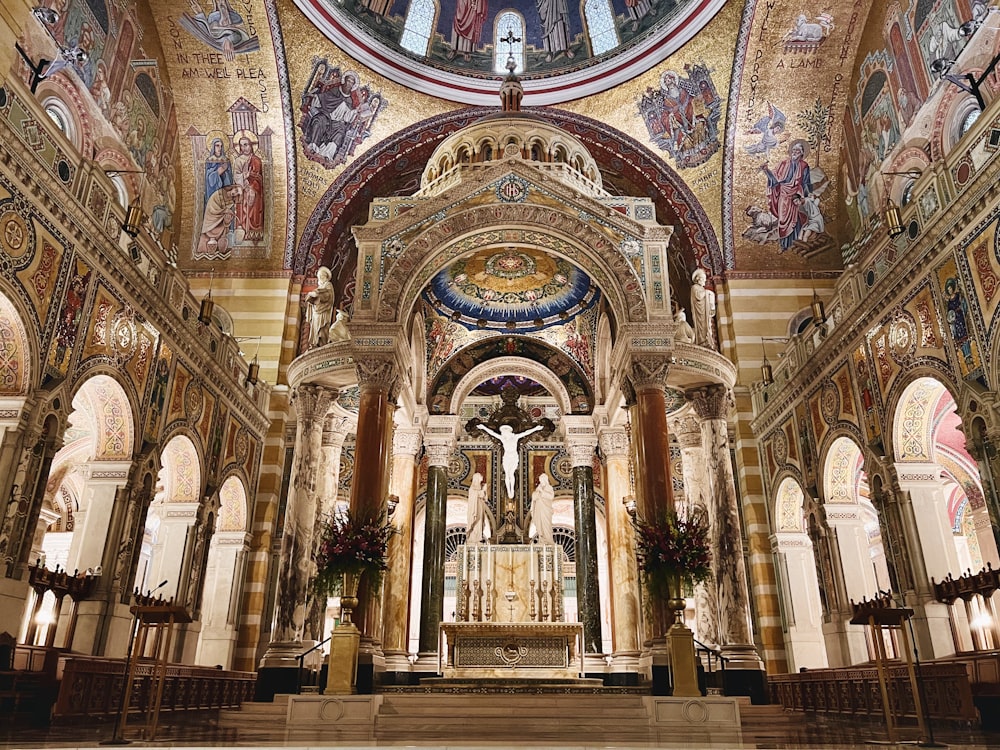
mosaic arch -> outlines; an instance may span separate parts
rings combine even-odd
[[[185,435],[176,435],[165,446],[162,453],[162,467],[161,475],[166,502],[187,503],[196,503],[200,501],[201,474],[198,453],[190,438]]]
[[[504,3],[473,2],[469,0],[368,0],[358,3],[343,3],[332,0],[293,0],[300,10],[337,46],[391,80],[426,94],[466,104],[490,104],[495,100],[509,53],[514,59],[530,105],[547,105],[602,92],[647,70],[668,57],[701,30],[724,5],[724,0],[677,0],[667,3],[644,0],[586,0],[580,3],[563,0],[510,0]]]
[[[512,373],[528,377],[543,387],[556,401],[561,411],[566,414],[571,412],[570,396],[564,385],[554,373],[546,367],[530,359],[518,357],[501,357],[477,365],[466,374],[456,388],[450,406],[450,413],[458,414],[462,404],[472,391],[485,382],[493,378]]]
[[[247,530],[247,497],[244,484],[235,474],[224,481],[219,491],[220,506],[218,516],[218,532],[238,532]]]
[[[868,497],[868,483],[863,470],[863,455],[857,444],[848,437],[839,437],[832,444],[827,454],[824,470],[824,494],[826,503],[856,503]]]
[[[468,107],[428,118],[387,138],[352,161],[328,188],[308,220],[293,254],[286,257],[286,265],[296,273],[313,277],[321,264],[332,269],[339,300],[350,307],[354,297],[354,280],[357,268],[357,248],[350,227],[367,223],[371,196],[411,195],[419,189],[424,167],[441,141],[453,133],[496,111],[495,107]],[[691,189],[672,167],[643,144],[607,124],[581,115],[552,108],[531,113],[581,139],[601,169],[606,190],[621,195],[648,196],[654,201],[657,222],[674,228],[670,249],[684,268],[704,267],[716,275],[726,271],[722,250],[710,220]],[[677,289],[679,299],[686,299],[687,287]]]
[[[805,497],[800,485],[796,480],[787,476],[781,483],[778,488],[775,507],[775,524],[777,532],[805,532],[803,509]]]
[[[28,392],[31,373],[30,351],[27,334],[22,320],[11,300],[0,293],[0,395],[23,395]]]
[[[955,410],[955,402],[945,386],[935,378],[921,377],[913,381],[904,389],[896,409],[893,431],[893,442],[896,461],[936,461],[934,446],[933,431],[936,416],[941,417],[946,409]]]
[[[94,458],[98,460],[121,460],[130,459],[133,453],[135,432],[131,405],[123,388],[115,379],[107,375],[100,374],[87,378],[75,395],[72,403],[74,410],[80,410],[93,416],[94,440]]]

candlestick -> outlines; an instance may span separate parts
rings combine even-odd
[[[462,581],[465,581],[467,577],[467,546],[463,544],[462,549],[460,561],[460,569],[461,577]]]
[[[472,549],[473,559],[473,576],[474,580],[478,583],[479,579],[479,574],[480,568],[479,563],[480,551],[478,546]]]
[[[533,580],[535,577],[536,570],[535,553],[535,546],[533,543],[529,548],[529,577]]]
[[[486,563],[486,573],[487,581],[491,580],[493,577],[492,550],[492,546],[487,542]]]

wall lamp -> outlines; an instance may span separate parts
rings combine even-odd
[[[635,520],[637,512],[637,502],[634,495],[626,495],[622,501],[628,515],[634,520]]]
[[[130,202],[126,210],[125,218],[122,224],[122,230],[131,237],[136,237],[140,229],[145,217],[138,200]],[[106,176],[113,177],[124,174],[137,174],[146,175],[145,170],[132,170],[112,168],[103,170]]]
[[[1000,55],[996,55],[981,75],[977,76],[971,73],[957,74],[950,73],[952,67],[956,64],[956,60],[945,58],[938,58],[932,61],[930,67],[932,72],[942,80],[948,81],[975,98],[981,112],[987,107],[981,92],[981,86],[992,73],[1000,60]],[[973,27],[969,35],[975,31]],[[973,22],[967,22],[964,27]]]
[[[763,359],[761,367],[761,372],[763,385],[768,386],[774,382],[773,372],[773,368],[766,355],[765,342],[772,341],[770,342],[788,343],[788,337],[762,337],[761,340]],[[822,301],[817,300],[821,307]]]
[[[234,337],[237,343],[252,340],[257,340],[257,348],[253,360],[249,363],[247,375],[245,379],[244,384],[248,386],[257,384],[259,380],[259,375],[260,367],[258,359],[259,347],[261,336],[250,336],[248,337]]]
[[[212,316],[215,304],[211,297],[212,288],[214,280],[214,269],[212,269],[210,277],[210,283],[209,288],[205,296],[201,301],[198,319],[203,325],[209,325],[212,321]]]
[[[885,188],[886,198],[886,206],[883,213],[883,217],[888,233],[891,238],[895,238],[904,233],[905,229],[902,223],[900,208],[892,199],[889,194],[888,186],[888,182],[885,178],[889,176],[906,176],[914,180],[918,179],[922,174],[921,170],[915,168],[904,171],[884,171],[879,173],[883,176],[883,183]]]

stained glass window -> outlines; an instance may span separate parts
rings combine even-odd
[[[420,56],[427,54],[437,12],[437,6],[434,0],[411,0],[407,13],[400,41],[400,46],[409,51]]]
[[[613,11],[609,0],[585,0],[584,10],[588,32],[592,49],[594,55],[600,55],[613,49],[619,45]]]
[[[499,73],[506,73],[508,56],[513,56],[516,64],[515,73],[521,74],[524,69],[524,25],[522,17],[517,12],[507,10],[498,14],[495,24],[494,70]],[[503,41],[505,39],[517,40],[509,44]]]

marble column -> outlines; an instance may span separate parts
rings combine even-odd
[[[988,514],[990,532],[993,536],[992,545],[984,545],[984,540],[980,540],[980,548],[989,552],[983,554],[984,560],[993,559],[1000,550],[1000,489],[1000,453],[996,446],[1000,445],[1000,431],[993,430],[984,434],[980,428],[975,436],[967,436],[966,445],[968,452],[976,459],[984,492],[985,507]],[[999,566],[994,562],[994,570]],[[980,424],[977,420],[974,424],[978,426]]]
[[[417,457],[420,451],[422,440],[421,430],[412,428],[397,428],[393,437],[393,467],[389,492],[396,497],[397,502],[391,521],[396,532],[390,539],[389,550],[389,570],[386,575],[385,612],[383,630],[383,649],[385,654],[387,674],[399,675],[410,671],[408,652],[411,570],[411,559],[413,535],[413,518],[417,481]]]
[[[355,460],[349,508],[354,519],[377,519],[384,513],[388,490],[393,420],[400,384],[399,373],[393,361],[372,356],[357,362],[360,393],[359,411],[356,434]],[[380,612],[380,595],[371,593],[363,579],[359,591],[359,606],[352,619],[361,633],[362,652],[368,653],[381,636]],[[375,648],[377,658],[381,658],[380,645]]]
[[[697,417],[689,413],[672,420],[670,424],[673,433],[677,438],[681,449],[683,480],[686,503],[690,509],[705,513],[711,527],[713,523],[712,514],[708,499],[708,481],[702,443],[702,427]],[[694,591],[696,620],[695,627],[696,638],[702,643],[713,646],[719,644],[719,620],[717,592],[713,582],[696,584]]]
[[[450,441],[437,440],[424,443],[428,459],[428,474],[425,511],[425,529],[422,572],[419,638],[419,658],[418,667],[433,665],[434,672],[437,668],[439,624],[443,617],[446,515],[448,463],[454,450],[454,436]]]
[[[586,654],[602,654],[602,639],[596,532],[596,514],[594,489],[593,461],[596,445],[596,440],[575,440],[567,446],[572,466],[576,536],[576,562],[578,615],[583,627],[584,650]]]
[[[303,384],[296,388],[291,397],[297,420],[294,455],[286,503],[285,518],[279,567],[272,641],[262,660],[261,668],[297,669],[297,657],[300,651],[304,630],[308,589],[313,563],[311,556],[316,510],[317,469],[320,461],[323,423],[336,394],[336,390],[313,384]]]
[[[190,545],[188,539],[198,515],[199,502],[157,502],[154,506],[155,512],[160,521],[155,543],[152,550],[150,571],[147,577],[153,587],[161,581],[167,581],[166,585],[158,591],[166,598],[176,598],[178,602],[183,601],[179,595],[184,589],[182,576],[186,550]]]
[[[205,575],[206,593],[200,619],[202,628],[198,642],[195,663],[206,666],[221,664],[227,669],[231,668],[237,637],[235,616],[242,591],[246,556],[250,545],[251,535],[243,531],[227,531],[213,534]]]
[[[707,503],[710,519],[710,537],[719,616],[719,644],[729,661],[726,671],[760,671],[763,667],[752,641],[747,575],[736,488],[729,448],[728,429],[728,414],[732,404],[732,393],[723,385],[712,385],[691,390],[686,394],[701,422],[702,444],[706,474]]]
[[[848,624],[853,615],[852,601],[857,602],[875,595],[878,590],[874,569],[870,559],[869,540],[860,506],[854,503],[825,502],[823,506],[825,524],[831,533],[831,540],[834,546],[832,563],[837,567],[835,587],[843,591],[840,595],[829,596],[831,611],[829,621],[823,624],[823,628],[830,665],[836,667],[858,664],[868,660],[868,648],[864,629]]]
[[[623,428],[606,428],[600,432],[600,447],[605,460],[606,486],[606,514],[609,557],[611,615],[613,647],[611,670],[613,683],[630,684],[637,682],[638,662],[640,651],[639,628],[639,586],[636,553],[635,533],[625,503],[631,492],[629,457],[630,443],[627,431]]]
[[[671,476],[666,411],[665,385],[668,369],[666,357],[643,357],[634,359],[627,377],[634,395],[634,403],[631,410],[632,430],[632,446],[635,464],[635,491],[638,517],[652,519],[665,509],[674,507]],[[643,608],[649,617],[644,621],[645,643],[662,643],[667,629],[673,621],[672,614],[666,609],[665,602],[653,599]]]
[[[332,413],[327,415],[324,424],[321,445],[321,457],[318,472],[315,529],[319,529],[327,519],[332,518],[337,504],[339,488],[339,474],[343,445],[347,436],[354,428],[353,420]],[[310,592],[305,638],[317,642],[322,641],[325,636],[324,630],[327,612],[327,596],[316,596]],[[313,539],[313,558],[317,556],[320,540],[320,533],[316,532]]]

